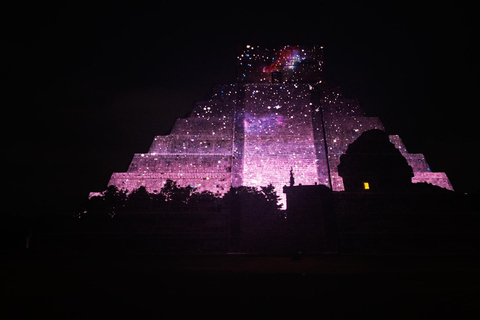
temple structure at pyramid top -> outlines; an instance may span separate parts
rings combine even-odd
[[[237,81],[243,83],[281,83],[285,82],[292,83],[321,83],[323,74],[322,72],[323,62],[323,46],[292,46],[288,45],[281,48],[263,48],[259,46],[246,45],[244,49],[240,49],[237,58]]]
[[[194,187],[200,192],[206,190],[221,195],[227,192],[231,186],[265,186],[272,183],[285,204],[284,196],[280,190],[289,183],[290,170],[293,169],[296,184],[310,185],[323,184],[336,191],[343,191],[343,181],[337,170],[340,157],[351,143],[365,131],[372,129],[385,129],[378,118],[365,116],[357,100],[344,98],[338,88],[324,84],[323,71],[323,46],[286,46],[278,48],[263,48],[259,46],[245,45],[239,52],[237,58],[237,83],[216,86],[209,99],[195,104],[189,117],[177,119],[170,134],[156,136],[148,152],[135,154],[126,172],[113,173],[108,184],[131,191],[144,185],[150,192],[158,192],[169,178],[180,185]],[[398,135],[390,135],[391,141],[400,151],[414,171],[412,182],[426,182],[448,189],[453,190],[448,178],[444,172],[432,172],[423,155],[408,152]]]

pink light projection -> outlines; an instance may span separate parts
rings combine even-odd
[[[322,47],[286,46],[277,50],[261,48],[257,46],[246,46],[238,58],[238,83],[218,86],[208,101],[196,102],[190,117],[177,120],[171,134],[164,136],[156,136],[148,153],[135,154],[127,172],[113,173],[108,184],[131,191],[144,185],[150,193],[159,191],[168,178],[183,186],[192,186],[200,192],[206,190],[221,195],[227,192],[230,187],[243,185],[257,187],[273,184],[285,209],[285,196],[282,192],[282,187],[289,184],[291,167],[295,176],[295,183],[304,185],[323,184],[337,191],[343,190],[343,181],[337,170],[340,157],[351,143],[365,131],[372,129],[385,129],[378,118],[364,116],[358,101],[344,98],[338,90],[322,84]],[[453,190],[445,173],[431,171],[423,155],[408,153],[400,138],[394,134],[390,140],[402,153],[414,170],[413,182],[428,182],[441,187]],[[277,71],[285,73],[280,83],[266,73]]]

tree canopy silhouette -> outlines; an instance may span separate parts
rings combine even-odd
[[[144,213],[181,212],[187,212],[206,211],[210,212],[221,211],[221,207],[231,207],[233,197],[240,201],[234,206],[246,206],[255,208],[262,212],[270,212],[277,213],[281,207],[279,203],[279,198],[272,184],[259,189],[252,187],[244,187],[232,188],[223,198],[209,191],[197,192],[196,189],[189,186],[183,187],[179,186],[176,181],[168,180],[159,192],[150,193],[144,186],[139,187],[128,194],[114,186],[109,186],[101,195],[91,198],[87,203],[84,210],[84,214],[79,217],[101,221],[107,220],[118,215]]]

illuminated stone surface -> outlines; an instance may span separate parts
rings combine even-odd
[[[199,192],[206,190],[223,195],[232,186],[265,186],[272,182],[285,204],[282,186],[289,184],[289,172],[292,167],[296,184],[310,185],[315,183],[327,185],[335,191],[343,191],[343,180],[338,175],[337,167],[341,156],[350,144],[365,131],[372,129],[385,129],[378,117],[365,117],[357,100],[343,98],[339,90],[322,84],[322,47],[285,46],[274,50],[247,45],[237,58],[238,83],[216,87],[209,100],[197,102],[188,118],[178,119],[169,135],[155,137],[148,153],[135,154],[127,172],[112,174],[109,184],[131,191],[143,185],[151,192],[159,191],[167,179],[177,181],[179,185],[196,187]],[[398,135],[391,135],[391,141],[401,152],[413,169],[415,175],[412,182],[426,182],[452,190],[452,186],[444,173],[432,173],[422,154],[409,154]]]

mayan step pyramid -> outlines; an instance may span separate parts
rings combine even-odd
[[[194,187],[200,192],[206,190],[221,195],[227,192],[231,186],[265,186],[272,183],[285,203],[282,187],[289,183],[291,167],[295,176],[295,183],[304,185],[323,184],[335,191],[343,191],[343,181],[337,170],[340,157],[351,143],[367,130],[384,128],[379,118],[365,116],[357,100],[344,98],[338,88],[324,84],[322,46],[286,46],[274,49],[247,45],[241,49],[237,58],[237,83],[217,86],[208,100],[196,102],[189,117],[177,119],[170,134],[156,136],[148,152],[135,154],[126,172],[113,173],[108,184],[129,191],[145,186],[149,192],[158,192],[169,178],[180,185]],[[453,190],[448,178],[444,172],[432,172],[423,154],[408,152],[398,135],[390,135],[391,141],[400,151],[414,171],[412,182],[426,182],[448,189]]]

